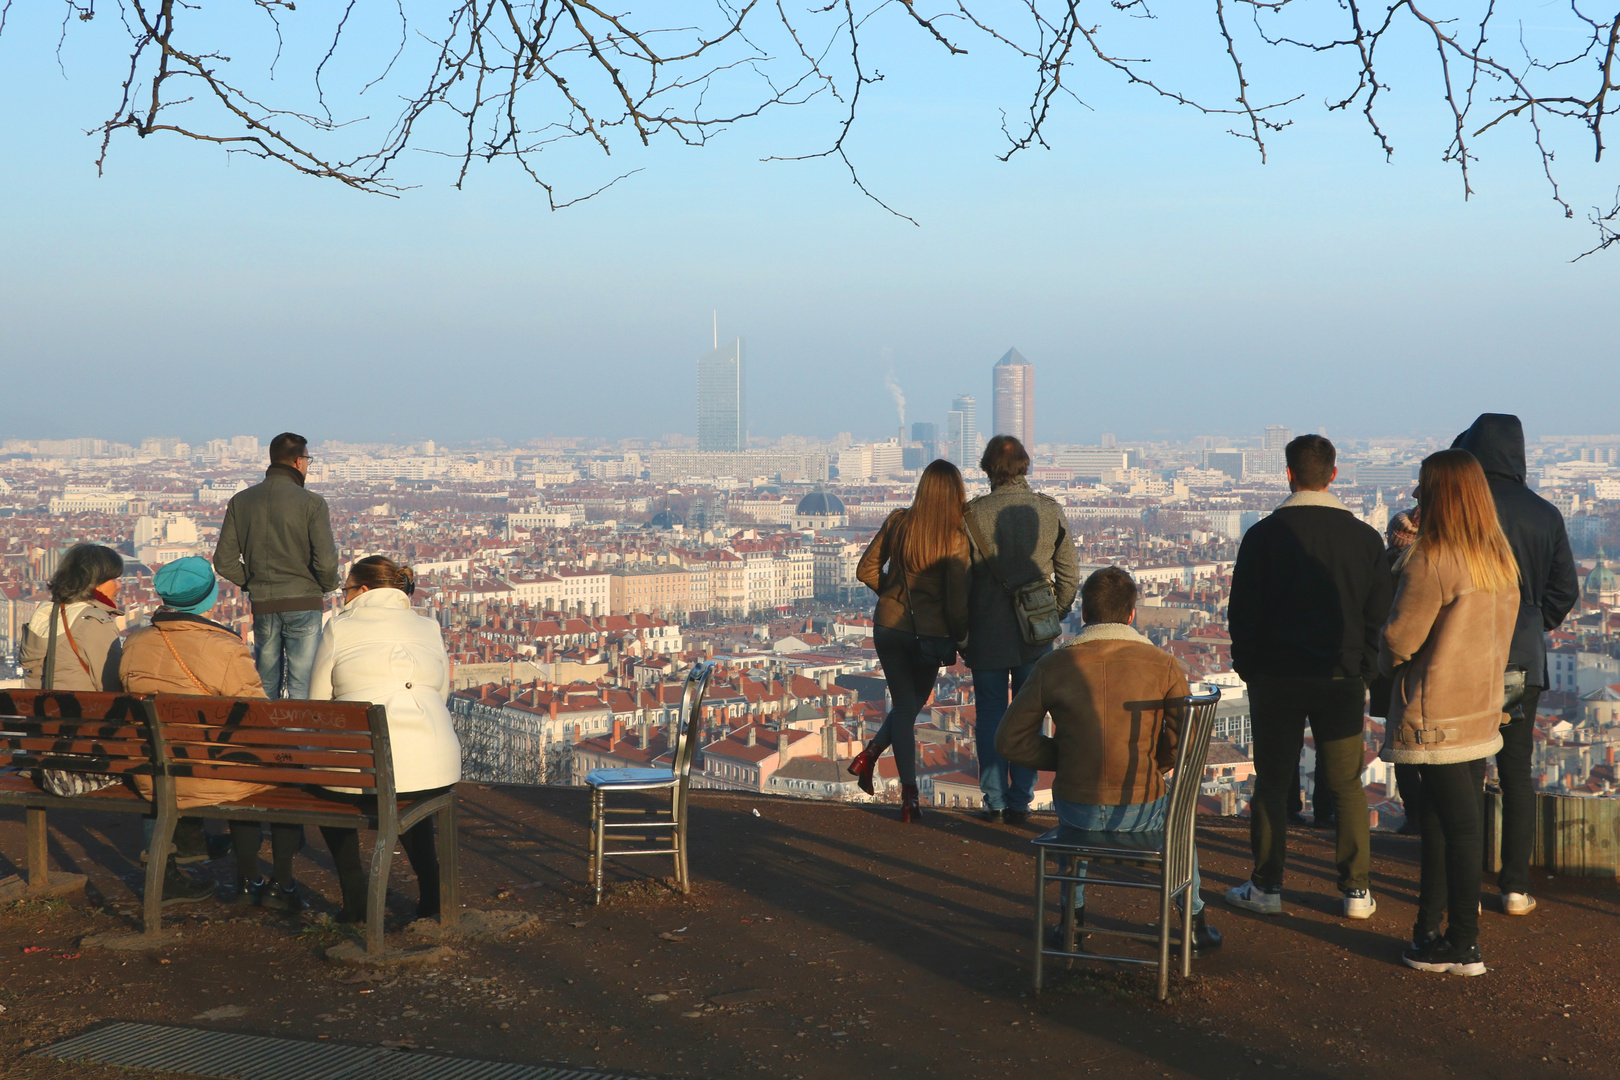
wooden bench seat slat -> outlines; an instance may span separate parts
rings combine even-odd
[[[120,775],[153,775],[156,767],[148,760],[109,759],[86,756],[57,756],[48,754],[17,755],[7,761],[16,768],[37,769],[48,769],[73,772],[102,773]]]
[[[370,733],[368,707],[365,703],[338,702],[266,701],[162,695],[153,703],[160,725],[206,725],[226,728],[265,727],[287,730],[302,729],[324,731]]]
[[[102,720],[21,719],[12,717],[0,717],[0,737],[57,737],[138,740],[150,750],[150,742],[147,731],[141,726]]]
[[[176,746],[171,744],[171,758],[177,764],[259,765],[285,768],[362,769],[373,771],[374,760],[370,752],[313,750],[288,747],[249,748],[232,746],[206,745]]]
[[[11,688],[0,691],[0,714],[10,717],[20,717],[134,720],[142,719],[139,698],[127,694],[104,692],[53,691]]]
[[[371,739],[369,733],[340,733],[313,731],[287,731],[265,728],[223,728],[199,725],[169,725],[164,728],[170,744],[179,745],[205,743],[219,745],[254,747],[294,746],[371,751]]]
[[[55,738],[47,737],[11,736],[0,734],[0,749],[10,749],[16,751],[68,754],[106,755],[111,757],[147,759],[150,755],[150,746],[146,741],[120,740]]]
[[[374,774],[367,772],[314,769],[282,768],[260,765],[240,765],[183,761],[172,761],[169,766],[170,773],[177,778],[217,779],[249,783],[308,785],[363,788],[368,789],[376,786]]]

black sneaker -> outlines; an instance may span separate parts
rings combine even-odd
[[[1024,825],[1028,823],[1030,814],[1028,810],[1022,810],[1006,809],[1003,813],[1003,819],[1006,824],[1013,825]]]
[[[167,865],[163,882],[161,906],[168,907],[181,904],[198,903],[213,899],[216,892],[215,883],[211,880],[191,876],[182,870],[171,860]]]
[[[1004,822],[1004,811],[997,809],[989,809],[987,808],[980,811],[979,816],[984,822],[999,824]]]
[[[250,883],[238,881],[236,903],[259,907],[269,910],[291,913],[302,911],[305,906],[296,884],[289,888],[278,886],[265,879]]]
[[[1477,943],[1463,948],[1457,947],[1448,936],[1441,935],[1432,938],[1420,947],[1416,942],[1403,953],[1403,961],[1407,966],[1417,970],[1436,973],[1447,973],[1468,976],[1477,976],[1485,974],[1487,970],[1481,956]]]

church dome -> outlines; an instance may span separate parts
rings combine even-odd
[[[671,529],[684,524],[682,518],[667,505],[650,519],[649,526],[653,528],[664,529]]]
[[[829,492],[818,490],[805,495],[797,505],[796,514],[802,517],[819,517],[843,515],[846,511],[844,504],[837,496]]]
[[[1600,597],[1620,592],[1620,578],[1605,565],[1604,554],[1600,548],[1595,568],[1587,575],[1583,585],[1583,591],[1589,596]]]

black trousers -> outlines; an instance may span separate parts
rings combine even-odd
[[[1502,726],[1503,746],[1495,756],[1502,799],[1502,815],[1498,888],[1501,893],[1527,893],[1529,889],[1529,861],[1533,852],[1535,819],[1535,791],[1531,773],[1534,744],[1534,721],[1543,687],[1527,687],[1522,700],[1524,718]],[[1419,766],[1397,765],[1395,771],[1408,822],[1421,822],[1423,790]]]
[[[322,835],[332,855],[339,879],[343,902],[342,916],[350,921],[364,921],[367,916],[367,879],[361,858],[358,830],[321,826]],[[440,867],[437,856],[435,818],[429,817],[401,834],[400,843],[419,882],[417,918],[434,918],[440,914]],[[375,811],[375,797],[351,795],[322,790],[323,797],[356,804],[371,811]],[[441,788],[422,792],[400,792],[400,796],[434,794],[448,789]]]
[[[1418,765],[1423,785],[1421,859],[1418,913],[1413,937],[1420,938],[1439,930],[1443,914],[1447,916],[1447,935],[1459,948],[1475,944],[1478,938],[1478,916],[1483,868],[1483,846],[1482,795],[1486,764],[1484,759],[1440,765]]]
[[[261,881],[260,863],[258,856],[262,839],[261,823],[257,821],[233,820],[229,822],[237,868],[238,886]],[[299,849],[303,835],[303,826],[291,824],[271,824],[272,858],[272,880],[278,887],[289,888],[293,887],[292,859]]]
[[[1529,862],[1534,844],[1535,794],[1531,773],[1534,744],[1534,718],[1543,688],[1527,686],[1523,699],[1524,718],[1500,727],[1504,745],[1495,757],[1502,796],[1501,868],[1498,877],[1498,886],[1501,893],[1525,893],[1529,891]]]
[[[917,716],[932,692],[940,665],[922,654],[915,636],[909,632],[877,625],[874,629],[874,644],[889,690],[892,706],[883,724],[869,746],[875,756],[892,747],[901,785],[915,786],[915,724]]]
[[[1265,888],[1282,886],[1286,859],[1288,793],[1299,791],[1299,766],[1305,728],[1308,722],[1314,735],[1317,758],[1317,792],[1313,802],[1319,811],[1332,804],[1336,812],[1337,841],[1335,858],[1341,892],[1369,887],[1370,847],[1366,793],[1360,779],[1363,762],[1362,735],[1366,689],[1362,679],[1256,677],[1249,681],[1256,779],[1250,807],[1251,845],[1254,858],[1253,882]]]

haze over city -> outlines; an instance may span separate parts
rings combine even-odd
[[[1455,169],[1437,159],[1448,120],[1429,106],[1434,83],[1417,42],[1396,53],[1409,77],[1388,94],[1395,157],[1387,164],[1360,116],[1302,107],[1261,164],[1253,147],[1223,133],[1228,124],[1126,89],[1092,71],[1055,116],[1050,145],[1001,162],[1000,110],[1017,110],[1026,88],[1021,69],[987,49],[950,62],[910,39],[870,46],[886,79],[870,87],[851,151],[869,188],[919,223],[914,226],[860,195],[837,162],[761,162],[762,157],[819,147],[834,116],[818,104],[725,132],[706,148],[624,146],[611,160],[568,148],[544,160],[566,195],[578,195],[629,169],[643,169],[597,197],[553,214],[517,170],[500,163],[473,172],[463,191],[433,155],[411,154],[401,198],[369,196],[183,141],[118,139],[99,179],[91,137],[109,95],[98,66],[116,61],[120,32],[111,18],[77,27],[54,56],[61,21],[48,4],[13,8],[0,43],[0,90],[32,106],[0,117],[12,214],[0,225],[0,247],[28,255],[0,266],[0,350],[12,394],[50,402],[63,366],[118,392],[7,416],[5,432],[25,437],[149,435],[157,418],[190,439],[207,433],[174,402],[238,420],[215,431],[289,429],[347,439],[517,440],[551,434],[616,438],[692,429],[691,360],[708,346],[716,308],[722,337],[746,336],[753,357],[751,435],[877,436],[894,425],[883,376],[892,373],[918,415],[941,416],[955,394],[983,389],[982,368],[1014,345],[1042,370],[1043,435],[1064,441],[1253,431],[1270,422],[1365,435],[1441,432],[1509,403],[1538,431],[1598,432],[1610,428],[1608,395],[1575,390],[1609,383],[1617,356],[1610,311],[1620,277],[1613,255],[1569,261],[1589,245],[1584,210],[1609,194],[1586,146],[1551,132],[1577,216],[1565,222],[1520,139],[1487,137],[1467,202]],[[1159,26],[1189,86],[1216,88],[1227,77],[1209,25]],[[1269,53],[1255,78],[1297,78],[1320,99],[1335,80]],[[290,37],[288,66],[315,45]],[[368,24],[367,48],[387,39],[385,26]]]

